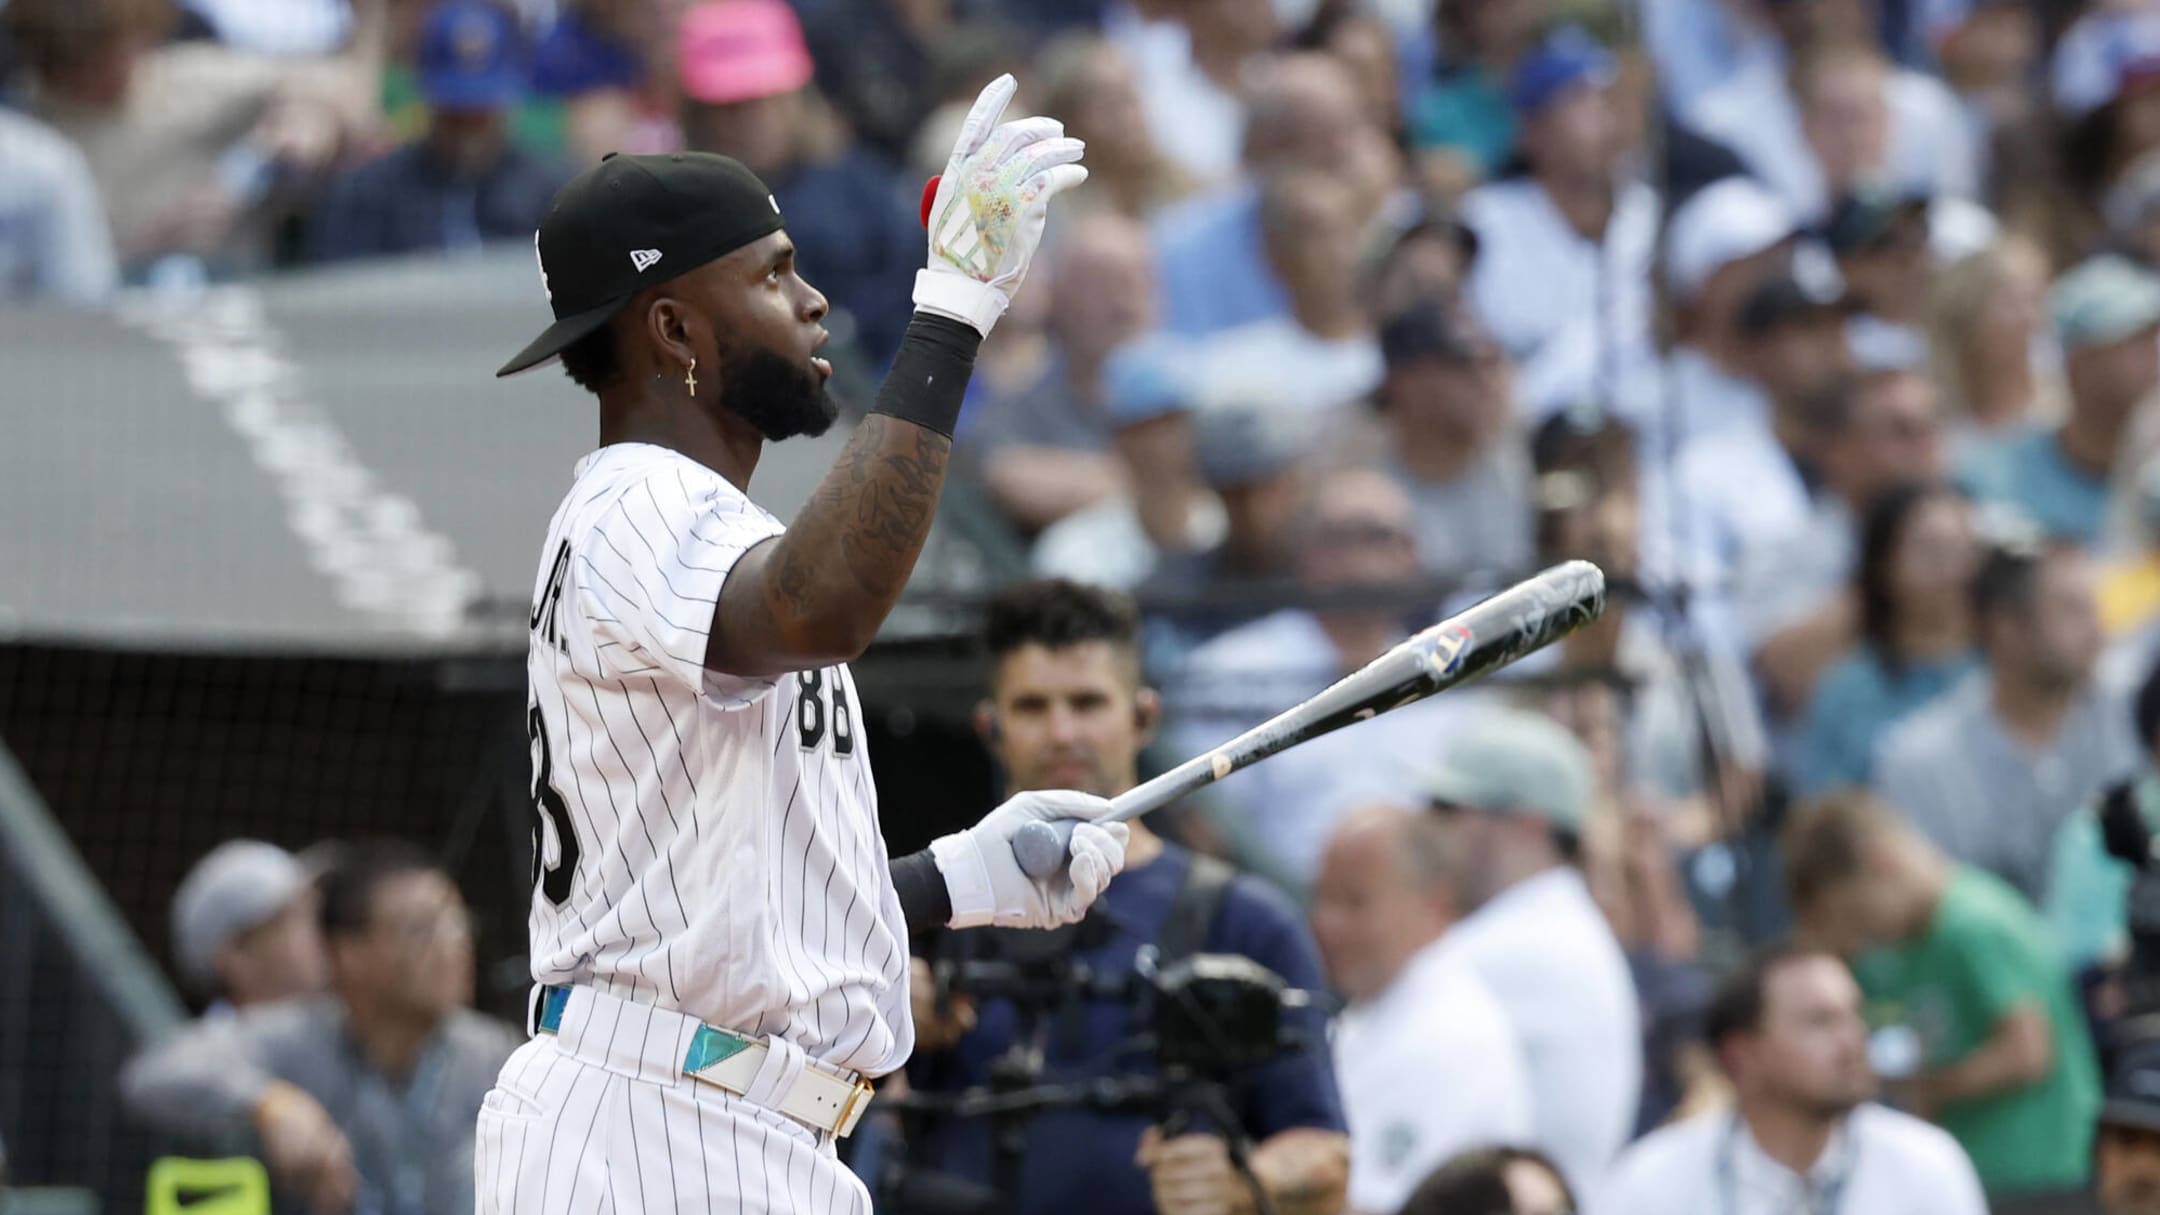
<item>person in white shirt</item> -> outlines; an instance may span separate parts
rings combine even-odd
[[[1665,237],[1662,270],[1667,294],[1676,314],[1677,342],[1654,389],[1623,398],[1616,409],[1648,442],[1647,464],[1664,464],[1696,437],[1738,427],[1762,427],[1769,406],[1750,378],[1738,318],[1751,291],[1770,274],[1788,267],[1801,229],[1792,213],[1778,197],[1750,178],[1735,176],[1708,185],[1673,211]]]
[[[1359,808],[1342,818],[1329,842],[1313,892],[1311,923],[1332,986],[1350,1002],[1335,1026],[1333,1045],[1337,1077],[1351,1134],[1350,1210],[1378,1215],[1395,1211],[1433,1168],[1468,1148],[1529,1142],[1532,1134],[1532,1101],[1526,1069],[1505,1012],[1476,974],[1448,948],[1447,932],[1458,916],[1459,859],[1438,823],[1417,810],[1382,804]]]
[[[1726,979],[1705,1012],[1705,1037],[1736,1094],[1733,1107],[1705,1112],[1655,1132],[1628,1150],[1587,1204],[1590,1215],[1666,1215],[1671,1212],[1761,1215],[1830,1211],[1886,1215],[1984,1215],[1988,1208],[1972,1165],[1955,1140],[1937,1127],[1876,1104],[1859,989],[1843,962],[1828,954],[1781,949],[1762,953]]]
[[[1552,36],[1514,68],[1508,97],[1521,124],[1520,145],[1530,173],[1477,188],[1462,200],[1463,216],[1478,236],[1480,254],[1467,286],[1471,304],[1520,367],[1520,396],[1533,420],[1590,401],[1602,404],[1616,398],[1625,379],[1647,375],[1656,357],[1651,334],[1650,275],[1661,212],[1655,190],[1619,175],[1622,135],[1612,95],[1613,56],[1572,27]]]
[[[1592,761],[1582,744],[1549,717],[1515,710],[1489,711],[1449,747],[1442,765],[1429,779],[1426,792],[1461,860],[1461,897],[1471,913],[1449,933],[1449,950],[1469,964],[1501,1002],[1523,1048],[1535,1099],[1532,1144],[1550,1154],[1578,1192],[1602,1175],[1633,1132],[1642,1079],[1641,1013],[1625,957],[1576,864],[1592,796]]]
[[[1122,42],[1134,57],[1143,114],[1155,143],[1182,171],[1205,183],[1230,181],[1236,175],[1247,111],[1239,94],[1240,78],[1280,35],[1273,8],[1261,0],[1240,0],[1234,3],[1176,5],[1167,19],[1152,23],[1152,29]]]
[[[1708,592],[1724,580],[1715,556],[1711,516],[1690,500],[1677,470],[1690,446],[1711,436],[1762,431],[1767,428],[1770,405],[1755,380],[1739,318],[1752,291],[1769,276],[1790,269],[1800,229],[1787,206],[1753,179],[1734,175],[1705,187],[1673,211],[1663,246],[1662,275],[1675,315],[1676,344],[1647,389],[1623,398],[1613,411],[1639,435],[1641,575],[1646,583],[1660,588],[1683,582],[1698,588],[1689,610],[1694,623],[1712,643],[1738,652],[1737,627]]]
[[[1753,627],[1749,569],[1757,557],[1808,531],[1812,495],[1820,478],[1821,450],[1848,415],[1853,394],[1843,327],[1849,305],[1837,294],[1827,294],[1790,275],[1773,273],[1748,295],[1739,310],[1736,349],[1739,365],[1769,405],[1764,426],[1732,426],[1691,443],[1679,456],[1671,488],[1673,509],[1686,512],[1690,540],[1710,577],[1700,594],[1732,619],[1747,653],[1761,640]],[[1841,587],[1849,562],[1830,553],[1829,589]],[[1788,568],[1769,567],[1771,589],[1793,594]],[[1804,578],[1803,606],[1812,607],[1822,591],[1820,578]]]
[[[1752,174],[1768,183],[1799,216],[1818,219],[1836,197],[1871,179],[1930,195],[1970,198],[1978,194],[1979,154],[1954,92],[1933,76],[1892,66],[1866,42],[1816,30],[1789,30],[1784,44],[1793,51],[1789,59],[1762,59],[1701,99],[1690,116],[1696,129],[1738,152]],[[1777,5],[1781,22],[1789,13],[1800,19],[1826,5]]]

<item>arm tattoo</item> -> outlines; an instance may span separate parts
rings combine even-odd
[[[728,582],[743,589],[732,595],[723,589],[707,644],[707,664],[717,671],[762,675],[856,655],[866,646],[899,598],[926,541],[951,454],[951,432],[981,338],[967,323],[917,313],[879,393],[877,407],[857,425],[843,452],[783,535],[744,554],[751,577]]]
[[[776,606],[793,618],[835,602],[854,602],[883,618],[904,588],[927,536],[950,455],[951,440],[925,427],[873,412],[858,425],[844,453],[777,544],[768,566],[768,590]]]
[[[845,553],[859,583],[869,589],[890,578],[897,561],[903,583],[926,537],[943,480],[951,441],[923,427],[902,423],[892,428],[906,432],[912,439],[911,449],[879,455],[878,470],[885,475],[866,480],[854,506],[854,527],[844,539]]]

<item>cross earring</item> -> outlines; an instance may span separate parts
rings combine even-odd
[[[694,374],[696,363],[694,355],[686,372],[686,383],[688,391],[693,397],[696,395],[697,387]]]

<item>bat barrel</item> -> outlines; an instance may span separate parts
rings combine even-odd
[[[1551,568],[1419,633],[1301,704],[1115,798],[1108,819],[1120,821],[1138,816],[1291,746],[1486,675],[1579,629],[1603,614],[1606,584],[1601,570],[1588,561],[1571,561]],[[1013,852],[1023,871],[1036,878],[1049,877],[1064,863],[1074,821],[1026,824],[1013,838]]]
[[[1601,616],[1607,599],[1603,572],[1591,562],[1577,560],[1554,566],[1418,634],[1405,644],[1427,651],[1434,691],[1461,685],[1507,665],[1570,634]]]

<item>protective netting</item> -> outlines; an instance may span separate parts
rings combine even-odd
[[[531,815],[522,656],[390,659],[162,654],[20,645],[0,648],[0,734],[67,838],[169,983],[176,984],[169,925],[170,899],[188,868],[214,845],[240,836],[263,839],[297,850],[325,841],[394,837],[421,845],[449,868],[474,914],[479,1007],[522,1023],[527,984],[525,929]],[[157,1148],[121,1110],[113,1081],[138,1039],[104,996],[91,968],[122,964],[84,955],[54,930],[56,913],[16,874],[37,862],[0,834],[0,1128],[13,1184],[91,1186],[109,1211],[140,1210],[143,1173]],[[990,793],[988,768],[955,707],[975,669],[964,645],[897,646],[863,668],[888,837],[894,849],[911,850],[980,813]]]

